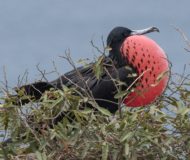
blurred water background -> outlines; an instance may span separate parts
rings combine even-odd
[[[175,0],[158,0],[160,1],[145,0],[141,1],[137,0],[121,0],[117,1],[111,0],[98,0],[94,1],[84,0],[77,1],[73,0],[29,0],[25,1],[21,0],[17,0],[13,1],[9,0],[4,1],[0,0],[0,81],[4,81],[3,71],[4,65],[6,70],[8,83],[10,87],[14,87],[17,84],[18,76],[23,74],[27,70],[29,74],[29,83],[40,78],[39,73],[35,67],[39,63],[41,68],[51,72],[53,69],[52,61],[55,61],[57,68],[60,73],[64,73],[72,68],[70,65],[58,57],[65,54],[65,50],[70,49],[72,56],[75,61],[81,58],[88,58],[93,59],[94,55],[99,55],[94,50],[90,43],[92,39],[97,46],[101,46],[101,36],[103,36],[105,40],[107,35],[114,26],[125,26],[134,29],[141,29],[150,26],[156,26],[160,29],[160,33],[155,33],[147,35],[159,43],[167,53],[173,65],[172,70],[179,73],[183,71],[183,67],[185,63],[189,63],[190,55],[184,51],[185,44],[179,33],[174,29],[173,25],[181,28],[190,38],[190,22],[189,18],[190,12],[190,1],[186,0],[181,1]],[[53,74],[48,77],[51,80],[55,78]]]
[[[173,64],[172,71],[180,73],[183,71],[183,66],[190,63],[190,54],[184,51],[185,44],[179,33],[174,29],[173,25],[180,28],[190,37],[190,21],[189,17],[190,13],[190,0],[185,0],[181,1],[177,0],[158,0],[160,1],[145,0],[141,1],[137,0],[103,0],[105,1],[99,0],[94,1],[84,0],[77,1],[73,0],[13,0],[0,1],[0,82],[4,81],[4,75],[3,68],[5,68],[7,77],[8,85],[12,87],[16,86],[19,75],[23,75],[26,70],[29,72],[28,81],[31,82],[37,80],[41,77],[35,66],[39,64],[40,68],[49,71],[53,71],[53,66],[52,61],[55,61],[57,68],[60,73],[64,73],[70,70],[71,66],[58,56],[64,55],[66,49],[70,49],[72,57],[76,61],[82,58],[88,58],[92,60],[95,55],[99,55],[94,50],[90,43],[92,39],[97,46],[101,46],[101,37],[103,36],[105,41],[107,35],[114,26],[125,26],[131,29],[140,29],[151,26],[155,26],[160,29],[160,33],[155,33],[147,35],[156,41],[166,52],[172,64]],[[49,75],[47,79],[51,80],[55,78],[54,75]]]

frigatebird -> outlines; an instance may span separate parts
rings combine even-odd
[[[118,109],[118,99],[114,97],[117,93],[117,87],[115,83],[114,79],[116,79],[123,83],[122,90],[128,90],[131,92],[124,98],[123,103],[127,106],[132,107],[136,107],[145,106],[151,103],[158,97],[162,94],[166,87],[168,82],[169,76],[165,73],[169,71],[169,67],[168,63],[167,58],[163,50],[153,40],[143,35],[152,32],[159,32],[158,28],[154,27],[150,27],[145,29],[139,30],[131,30],[127,28],[123,27],[115,27],[109,34],[107,38],[107,45],[109,49],[109,55],[102,57],[102,64],[103,68],[102,72],[98,78],[95,74],[94,67],[95,63],[91,63],[87,66],[83,66],[75,69],[67,73],[53,81],[49,82],[37,82],[19,87],[24,89],[25,94],[28,95],[33,96],[36,101],[39,100],[44,92],[52,88],[59,89],[63,89],[63,86],[71,87],[75,87],[80,90],[85,89],[85,91],[89,91],[99,106],[107,109],[114,114]],[[26,99],[20,102],[24,104],[30,102]]]

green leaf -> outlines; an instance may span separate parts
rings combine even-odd
[[[190,112],[190,108],[185,108],[181,110],[180,114],[183,116],[186,114]]]
[[[134,137],[134,132],[132,131],[133,132],[126,131],[121,135],[120,140],[120,142],[124,142],[125,140],[130,139],[133,135]]]
[[[87,58],[85,59],[80,59],[76,62],[82,65],[83,66],[87,67],[89,64],[88,63],[89,59]]]
[[[102,160],[107,160],[108,158],[109,147],[107,142],[103,142],[102,145]]]
[[[125,143],[125,150],[124,150],[126,157],[129,153],[129,144],[127,143]]]
[[[42,153],[38,151],[37,150],[36,155],[37,159],[40,160],[47,160],[47,157],[45,153],[44,152]]]
[[[87,115],[88,114],[92,113],[94,111],[92,109],[86,108],[85,109],[80,111],[82,113]]]
[[[94,69],[95,75],[97,79],[101,79],[100,78],[103,72],[103,67],[102,63],[104,58],[104,56],[101,56],[96,63],[95,62]]]
[[[112,116],[111,112],[110,111],[106,109],[101,107],[97,107],[98,111],[99,111],[103,114],[107,116]]]
[[[129,92],[125,90],[126,91],[121,91],[117,93],[114,97],[116,99],[124,98]]]

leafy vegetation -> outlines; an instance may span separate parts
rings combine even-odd
[[[108,111],[98,106],[95,102],[92,97],[83,96],[74,88],[63,87],[63,90],[51,90],[46,92],[38,102],[33,102],[31,97],[27,97],[21,89],[19,92],[19,99],[31,98],[31,102],[26,105],[15,105],[15,101],[19,101],[13,96],[8,96],[11,94],[6,92],[6,96],[1,96],[4,103],[0,104],[0,124],[2,131],[2,142],[0,145],[0,158],[5,159],[29,159],[48,160],[55,159],[78,160],[83,159],[90,160],[94,159],[111,160],[130,159],[134,160],[153,159],[171,160],[184,159],[188,159],[190,155],[190,75],[184,75],[172,74],[168,88],[163,96],[152,105],[142,108],[128,108],[121,105],[121,111],[113,115]],[[101,72],[101,58],[95,66],[97,77]],[[81,111],[81,106],[84,106],[87,101],[93,108],[84,107]],[[122,92],[117,94],[118,99],[126,94]],[[62,121],[55,121],[56,118],[60,117],[61,114]],[[11,138],[10,142],[4,142],[7,137]]]

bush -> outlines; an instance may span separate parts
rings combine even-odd
[[[40,160],[53,159],[65,159],[69,160],[86,159],[118,160],[123,159],[141,160],[146,159],[188,159],[190,155],[190,81],[189,76],[173,74],[169,83],[168,88],[164,95],[155,103],[143,108],[129,108],[121,106],[121,111],[113,115],[108,111],[98,106],[95,102],[92,97],[86,97],[82,96],[73,88],[69,88],[63,87],[63,90],[52,90],[45,92],[40,101],[35,103],[31,100],[30,104],[24,105],[14,105],[17,99],[9,93],[5,96],[1,98],[5,102],[0,105],[0,126],[3,131],[2,135],[2,141],[7,137],[11,137],[10,143],[8,141],[0,143],[0,157],[3,159],[36,159]],[[90,108],[79,109],[87,100],[96,109]],[[21,89],[19,92],[19,99],[32,98],[26,96]],[[61,115],[62,120],[57,123],[53,120]]]

